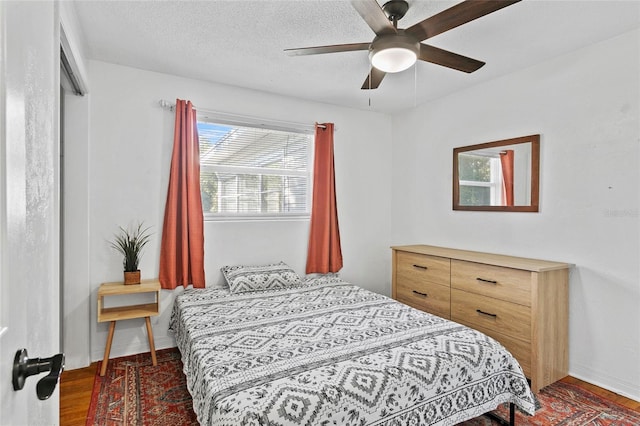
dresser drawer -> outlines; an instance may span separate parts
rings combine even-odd
[[[463,323],[473,328],[494,330],[508,336],[529,342],[531,338],[531,312],[529,307],[487,297],[451,288],[451,318],[455,321]]]
[[[397,288],[396,295],[396,299],[401,302],[413,307],[436,315],[447,319],[451,319],[450,312],[450,288],[441,285],[430,283],[417,283],[409,285],[406,283],[399,282]]]
[[[450,259],[413,253],[403,252],[399,251],[397,254],[397,263],[396,278],[399,286],[402,283],[419,283],[430,282],[450,287]]]
[[[451,260],[451,286],[458,289],[494,298],[529,306],[531,305],[531,272],[515,269],[458,260]]]

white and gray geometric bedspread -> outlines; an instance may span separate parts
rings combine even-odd
[[[479,332],[456,323],[414,309],[383,296],[344,282],[312,284],[277,290],[230,294],[228,289],[189,289],[176,298],[170,324],[181,352],[187,383],[199,422],[206,425],[452,425],[494,409],[501,403],[512,402],[529,414],[534,413],[534,398],[518,363],[499,343]]]

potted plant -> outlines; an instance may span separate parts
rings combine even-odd
[[[123,255],[124,281],[124,285],[135,284],[140,284],[140,271],[138,267],[142,251],[145,245],[149,242],[150,238],[149,227],[143,228],[143,223],[138,223],[137,227],[132,230],[126,229],[119,227],[120,231],[116,236],[111,246]]]

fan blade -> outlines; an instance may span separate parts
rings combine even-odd
[[[406,29],[405,33],[415,38],[420,41],[424,40],[481,17],[518,2],[522,0],[467,0],[454,6],[428,18]]]
[[[301,48],[285,49],[284,51],[288,54],[292,56],[296,56],[309,55],[331,53],[344,52],[351,51],[368,50],[370,46],[370,43],[353,43],[351,44],[347,44],[333,45],[310,47]]]
[[[397,33],[396,29],[386,15],[376,0],[352,0],[351,4],[354,8],[366,22],[376,35],[391,34]]]
[[[361,88],[363,90],[374,89],[378,88],[386,73],[372,66],[369,74],[366,79]]]
[[[485,65],[485,62],[480,61],[467,57],[448,51],[424,44],[420,44],[419,59],[428,62],[468,73],[472,73]]]

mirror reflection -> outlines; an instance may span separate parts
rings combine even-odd
[[[532,135],[525,137],[510,139],[454,149],[454,193],[453,206],[454,210],[526,211],[538,211],[539,135]]]

